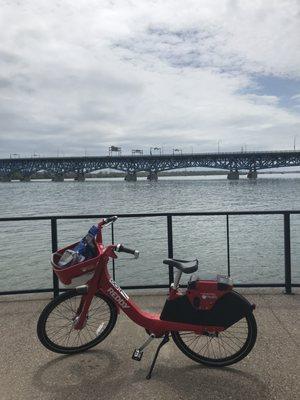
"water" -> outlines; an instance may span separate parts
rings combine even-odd
[[[255,183],[243,178],[239,181],[229,181],[222,177],[212,177],[162,178],[157,182],[150,182],[143,180],[136,182],[125,182],[121,179],[91,180],[84,182],[65,181],[56,183],[45,181],[0,183],[0,192],[1,196],[0,217],[71,214],[102,214],[198,211],[285,210],[299,210],[300,176],[296,174],[282,175],[261,176]],[[284,282],[283,216],[230,216],[230,242],[231,272],[235,282]],[[51,286],[51,268],[49,262],[51,250],[50,221],[25,221],[23,222],[0,222],[0,290],[42,288]],[[140,250],[140,260],[130,262],[127,255],[120,255],[116,265],[116,279],[121,285],[154,284],[168,283],[168,267],[162,264],[162,259],[167,257],[166,217],[138,219],[119,219],[115,225],[116,241]],[[174,238],[174,257],[191,259],[197,257],[200,265],[199,272],[204,277],[208,272],[227,273],[226,220],[224,216],[214,217],[176,217],[173,222]],[[83,237],[90,226],[98,221],[86,220],[66,220],[58,221],[58,236],[60,248]],[[292,263],[293,282],[300,282],[300,215],[293,215],[291,219]],[[110,228],[107,229],[103,238],[110,241]]]

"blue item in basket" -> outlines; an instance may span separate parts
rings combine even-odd
[[[95,257],[97,254],[96,245],[95,247],[94,239],[98,232],[98,227],[94,225],[89,229],[89,230],[87,234],[79,243],[73,250],[82,256],[86,259]]]
[[[84,242],[83,239],[79,242],[79,243],[74,249],[74,251],[81,255],[84,255],[85,251],[85,247],[86,247]]]
[[[88,234],[92,235],[94,237],[97,235],[99,230],[97,226],[94,225],[89,229]]]

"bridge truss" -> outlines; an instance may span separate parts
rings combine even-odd
[[[275,152],[255,152],[221,153],[187,154],[143,155],[130,155],[82,157],[76,157],[18,158],[0,159],[0,177],[9,179],[15,172],[19,173],[22,177],[27,178],[40,171],[44,171],[54,176],[70,173],[74,173],[80,175],[91,172],[100,170],[111,169],[125,172],[129,176],[134,176],[137,172],[146,171],[151,175],[156,174],[161,171],[168,171],[177,169],[194,168],[205,168],[222,169],[234,172],[245,170],[250,172],[265,169],[288,167],[300,166],[300,151],[277,151]]]

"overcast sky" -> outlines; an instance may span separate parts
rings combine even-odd
[[[296,145],[300,149],[300,0],[224,1],[201,0],[161,1],[139,0],[126,1],[84,0],[31,0],[26,1],[0,0],[0,157],[8,157],[13,153],[24,155],[89,155],[106,154],[109,145],[120,145],[124,153],[138,147],[148,153],[150,147],[160,146],[167,152],[175,148],[197,152],[217,151],[218,143],[221,151],[238,150],[293,149],[295,139]]]

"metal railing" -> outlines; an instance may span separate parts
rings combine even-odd
[[[166,228],[168,257],[172,259],[174,254],[173,237],[173,217],[209,216],[226,216],[226,240],[227,262],[227,274],[231,276],[230,239],[230,216],[251,215],[283,215],[284,245],[284,283],[243,283],[234,285],[237,287],[284,287],[286,294],[292,294],[292,287],[300,287],[300,283],[292,283],[291,262],[291,242],[290,217],[294,214],[300,214],[300,210],[285,210],[281,211],[243,211],[221,212],[194,212],[160,213],[121,214],[117,214],[119,218],[135,218],[166,217]],[[22,217],[8,217],[0,218],[0,222],[25,221],[37,221],[46,220],[50,221],[52,253],[56,252],[58,248],[58,239],[57,220],[84,219],[94,219],[105,218],[112,214],[86,214],[84,215],[66,215],[44,216]],[[54,296],[58,295],[59,291],[66,290],[65,288],[61,289],[56,275],[53,272],[53,284],[51,288],[41,289],[15,290],[1,291],[0,295],[7,295],[33,293],[53,292]],[[149,285],[121,286],[125,289],[142,289],[167,288],[174,280],[174,271],[172,267],[169,267],[169,285],[156,285],[158,284]],[[114,243],[114,225],[112,225],[111,234],[111,242]],[[112,272],[115,280],[115,264],[113,259]]]

